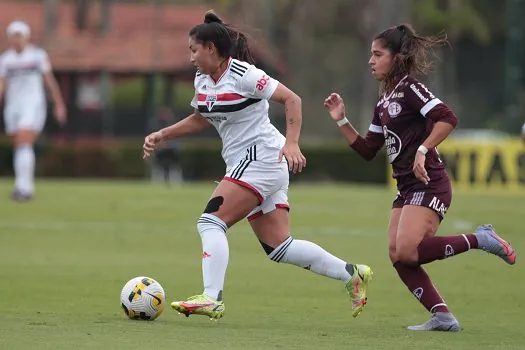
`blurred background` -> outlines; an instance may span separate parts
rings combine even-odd
[[[383,155],[368,163],[362,161],[346,146],[321,104],[331,91],[338,91],[347,101],[348,117],[362,133],[367,130],[378,95],[378,86],[371,76],[367,65],[371,40],[377,32],[401,22],[411,22],[420,34],[447,32],[452,47],[437,52],[436,70],[424,81],[435,94],[454,108],[460,120],[457,132],[440,148],[456,185],[467,187],[496,187],[515,190],[525,188],[525,147],[520,137],[520,129],[525,120],[525,22],[521,19],[525,10],[525,0],[214,0],[39,0],[0,0],[0,30],[17,18],[31,25],[33,42],[47,50],[55,73],[68,107],[68,124],[61,129],[52,117],[52,106],[50,102],[46,128],[38,144],[37,172],[40,177],[124,178],[174,182],[217,179],[223,175],[224,167],[220,154],[220,143],[214,130],[167,144],[166,155],[145,163],[141,158],[142,138],[149,132],[177,121],[191,113],[189,102],[193,95],[194,68],[189,62],[187,35],[190,28],[201,22],[206,10],[213,9],[226,20],[249,33],[259,66],[294,90],[302,97],[304,114],[302,148],[309,161],[306,171],[292,180],[297,181],[337,181],[391,184],[388,165]],[[12,176],[12,152],[7,138],[0,140],[0,176]],[[272,106],[272,120],[283,132],[284,118],[282,106]],[[0,39],[0,49],[5,51],[7,42]]]

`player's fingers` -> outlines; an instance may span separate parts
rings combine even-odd
[[[300,156],[298,159],[298,171],[299,173],[302,172],[302,171],[304,167],[304,163],[302,159],[301,158]]]
[[[290,154],[286,154],[285,156],[288,162],[289,171],[293,173],[295,173],[296,162],[294,156]]]
[[[294,159],[293,173],[295,174],[295,173],[299,172],[300,167],[301,169],[300,162],[297,156],[295,156]]]
[[[281,149],[279,153],[278,160],[279,163],[282,162],[283,156],[283,150]]]

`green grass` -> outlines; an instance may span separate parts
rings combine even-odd
[[[169,189],[144,183],[112,182],[42,182],[38,184],[38,197],[35,202],[21,205],[6,199],[12,182],[3,180],[0,184],[0,270],[1,292],[0,348],[7,349],[305,349],[523,349],[525,345],[525,271],[520,262],[511,268],[495,257],[475,251],[429,265],[427,269],[464,328],[460,334],[426,333],[409,333],[404,326],[425,321],[428,315],[400,282],[388,259],[386,227],[393,192],[381,188],[326,185],[293,185],[290,192],[292,208],[292,235],[316,242],[335,254],[351,261],[370,264],[375,272],[367,307],[358,320],[351,317],[343,285],[289,265],[280,265],[269,261],[244,221],[230,231],[231,256],[225,289],[227,316],[218,322],[211,322],[204,317],[185,318],[167,308],[158,320],[149,323],[127,320],[119,306],[119,293],[125,282],[135,276],[146,275],[156,279],[165,287],[168,301],[201,292],[200,242],[195,223],[213,188],[213,184],[186,185]],[[525,251],[524,213],[525,195],[475,193],[456,193],[454,202],[439,234],[452,234],[471,230],[480,223],[491,222],[521,252]]]

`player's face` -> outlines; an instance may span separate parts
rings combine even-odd
[[[198,68],[201,73],[205,74],[209,74],[216,68],[216,64],[214,64],[215,57],[214,52],[214,48],[212,44],[203,44],[195,41],[194,37],[190,37],[189,40],[190,58],[190,62]]]
[[[28,38],[20,34],[13,34],[8,37],[9,42],[11,46],[12,47],[17,50],[21,50],[25,47],[28,42]]]
[[[372,55],[368,63],[371,66],[372,74],[376,80],[383,81],[386,77],[392,68],[393,56],[390,50],[384,48],[382,42],[379,40],[373,40],[371,47],[371,51]]]

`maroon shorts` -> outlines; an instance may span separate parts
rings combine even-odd
[[[452,202],[452,190],[450,181],[447,172],[443,169],[433,171],[428,171],[430,182],[426,185],[415,178],[414,174],[405,175],[397,178],[397,184],[398,192],[393,202],[393,208],[401,208],[406,205],[414,205],[427,207],[435,211],[439,217],[441,222]]]

